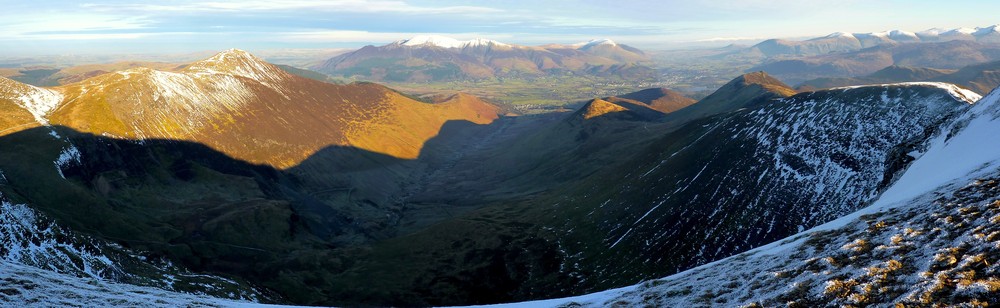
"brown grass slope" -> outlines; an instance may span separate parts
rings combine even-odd
[[[0,77],[0,135],[4,135],[35,127],[39,125],[35,120],[30,112],[26,110],[17,103],[20,99],[22,91],[27,86],[6,78]]]
[[[666,88],[650,88],[631,93],[621,95],[604,99],[618,104],[626,103],[636,105],[640,103],[646,107],[660,112],[665,114],[670,113],[696,103],[696,100],[686,97],[679,93]]]
[[[59,88],[67,95],[64,103],[50,115],[51,122],[97,135],[108,135],[131,139],[154,138],[199,142],[240,160],[282,168],[295,166],[324,147],[336,145],[353,147],[406,159],[416,159],[425,141],[436,135],[443,124],[450,120],[463,120],[485,125],[496,119],[497,108],[473,97],[459,96],[445,103],[431,104],[416,101],[380,85],[366,83],[345,85],[330,84],[292,75],[243,51],[230,50],[172,73],[140,68],[100,76]]]

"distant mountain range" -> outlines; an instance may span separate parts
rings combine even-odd
[[[1000,43],[1000,24],[981,28],[931,29],[919,32],[911,32],[899,30],[865,33],[854,33],[838,32],[825,36],[802,41],[796,41],[777,39],[770,39],[750,47],[750,51],[757,52],[769,57],[784,55],[806,56],[858,50],[888,44],[931,42],[942,42],[958,40],[967,41],[973,41],[988,44]]]
[[[798,83],[817,78],[866,76],[891,65],[940,69],[957,69],[967,66],[1000,60],[1000,45],[963,40],[954,40],[943,42],[919,43],[893,43],[852,51],[837,52],[821,55],[786,57],[777,57],[766,60],[761,64],[750,68],[751,71],[766,71],[792,84]]]
[[[334,57],[310,69],[335,76],[377,81],[406,82],[421,82],[480,79],[502,77],[528,77],[572,73],[590,75],[652,75],[652,70],[642,65],[650,59],[643,51],[608,39],[594,40],[577,44],[567,45],[521,46],[485,39],[463,41],[441,36],[418,36],[410,39],[402,40],[381,46],[369,46]]]

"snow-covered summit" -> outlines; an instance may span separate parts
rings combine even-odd
[[[851,33],[847,32],[835,32],[823,37],[826,38],[855,38],[855,35]]]
[[[63,96],[59,91],[32,86],[2,77],[0,77],[0,99],[4,99],[8,100],[30,112],[38,123],[44,125],[48,125],[47,115],[58,107],[63,100]]]
[[[900,29],[875,32],[836,32],[828,35],[815,38],[811,40],[839,38],[855,38],[861,40],[876,38],[886,39],[901,42],[935,42],[945,40],[952,40],[956,39],[967,40],[973,39],[978,40],[1000,34],[1000,24],[983,27],[979,27],[971,28],[967,27],[946,29],[944,28],[933,28],[917,32],[904,31]]]
[[[942,35],[970,35],[976,32],[977,30],[973,28],[968,28],[962,27],[964,28],[959,28],[950,30],[943,33],[940,34]]]
[[[899,30],[890,30],[892,31],[888,31],[888,37],[896,39],[897,38],[904,38],[917,39],[918,37],[916,33],[907,31]]]
[[[585,42],[578,43],[571,45],[581,49],[587,49],[592,47],[604,45],[607,46],[617,46],[617,43],[610,39],[605,38],[603,39],[593,39],[589,41]]]
[[[933,28],[922,31],[915,33],[921,36],[936,36],[948,31],[947,29],[939,28]]]
[[[994,25],[980,28],[976,28],[976,31],[972,34],[975,36],[981,36],[990,34],[1000,32],[1000,25]]]
[[[396,42],[401,45],[406,46],[411,46],[430,45],[447,48],[460,48],[463,42],[453,38],[449,37],[434,35],[419,35],[412,38]]]
[[[464,41],[459,40],[449,37],[437,35],[419,35],[405,40],[401,40],[393,43],[404,46],[421,46],[428,45],[446,48],[460,48],[484,46],[508,46],[510,45],[493,40],[480,38]]]
[[[463,48],[466,47],[493,46],[510,46],[510,45],[493,40],[489,39],[480,38],[476,38],[468,41],[465,41],[462,45]]]
[[[219,74],[239,76],[256,80],[268,84],[276,83],[286,75],[281,69],[257,57],[246,51],[238,49],[230,49],[218,53],[207,59],[193,63],[186,68],[186,71],[192,73],[197,76],[201,76]]]

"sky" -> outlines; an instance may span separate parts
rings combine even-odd
[[[509,43],[528,45],[581,42],[596,38],[606,38],[645,49],[672,49],[735,42],[751,43],[768,38],[800,38],[820,36],[835,32],[870,32],[896,29],[919,31],[932,28],[983,27],[999,23],[992,12],[1000,11],[1000,0],[909,1],[887,0],[663,0],[659,1],[555,0],[501,0],[479,1],[425,0],[340,0],[318,1],[294,0],[195,1],[179,0],[138,1],[0,0],[0,56],[61,55],[73,54],[178,53],[240,48],[250,50],[338,48],[355,48],[370,44],[381,45],[421,34],[440,34],[460,39],[487,38]]]

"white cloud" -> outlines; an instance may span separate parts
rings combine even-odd
[[[403,1],[381,0],[344,0],[322,1],[285,0],[273,1],[251,0],[247,1],[172,3],[168,5],[148,4],[84,4],[80,6],[87,9],[113,12],[130,11],[155,12],[225,12],[258,11],[307,10],[316,10],[338,12],[391,13],[454,14],[498,13],[503,10],[481,6],[443,6],[437,7],[412,5]]]
[[[276,40],[288,42],[338,43],[377,42],[383,42],[387,43],[410,38],[417,35],[437,35],[446,36],[462,40],[488,37],[492,39],[498,39],[509,38],[509,35],[486,35],[479,33],[418,33],[396,32],[378,32],[358,31],[336,30],[317,30],[313,31],[290,32],[275,33]]]
[[[155,35],[160,35],[163,33],[87,33],[85,34],[32,34],[20,35],[14,39],[33,40],[61,40],[72,41],[76,40],[80,41],[85,40],[110,40],[131,39],[135,39],[147,37]]]
[[[716,38],[711,38],[694,40],[694,42],[722,42],[743,41],[759,41],[769,39],[765,37],[714,37]]]
[[[138,30],[147,28],[149,21],[141,17],[128,17],[82,13],[61,13],[45,15],[31,14],[11,16],[6,16],[0,23],[0,39],[12,39],[59,38],[75,40],[93,38],[134,38],[139,37],[138,33],[101,33],[69,34],[92,31],[119,30]]]

